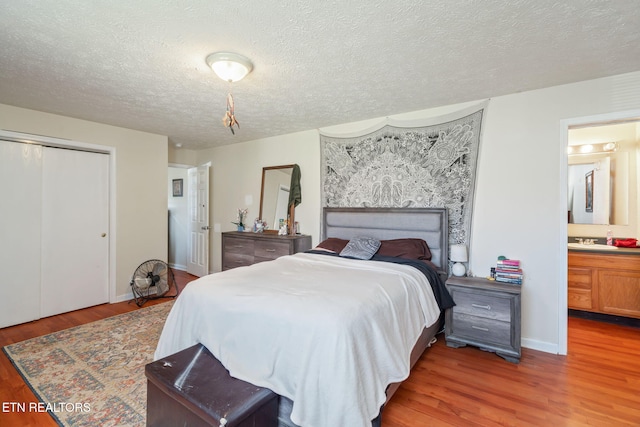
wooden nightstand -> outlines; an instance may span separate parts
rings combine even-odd
[[[445,337],[447,346],[456,348],[468,345],[476,346],[486,351],[492,351],[510,362],[518,363],[521,356],[521,286],[500,283],[482,278],[466,277],[450,277],[445,283],[456,304],[453,308],[447,310],[445,316]]]

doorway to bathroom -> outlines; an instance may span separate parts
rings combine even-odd
[[[567,159],[567,233],[570,245],[578,243],[578,239],[595,245],[575,246],[572,252],[592,250],[591,257],[598,253],[607,256],[615,251],[607,247],[607,234],[615,238],[639,238],[640,175],[638,171],[638,160],[640,156],[640,111],[629,111],[575,119],[563,122],[566,134]],[[594,269],[592,265],[576,265],[576,256],[570,253],[568,257],[567,300],[563,302],[560,312],[572,317],[578,317],[636,327],[640,326],[640,301],[637,301],[638,316],[623,306],[616,308],[613,300],[624,299],[623,304],[635,304],[626,296],[609,294],[606,286],[598,287],[599,282],[606,283],[616,279],[614,275]],[[640,296],[640,273],[624,277],[625,294]],[[636,249],[638,258],[640,264],[640,249]]]

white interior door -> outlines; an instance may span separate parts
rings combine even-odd
[[[48,316],[108,302],[109,216],[109,156],[104,154],[43,147],[42,188],[42,224],[41,317]]]
[[[4,183],[0,204],[0,269],[2,276],[0,283],[0,328],[30,321],[40,318],[40,264],[42,171],[42,146],[5,141],[0,141],[0,182]]]
[[[201,277],[209,274],[209,219],[209,165],[189,169],[188,173],[188,177],[189,231],[189,238],[187,262],[187,272],[196,276]]]

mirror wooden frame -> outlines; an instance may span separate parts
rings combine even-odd
[[[270,170],[289,169],[293,169],[296,164],[287,165],[273,166],[263,167],[262,174],[262,178],[260,198],[260,205],[259,218],[264,221],[263,214],[264,193],[265,189],[265,180],[266,172]],[[288,216],[289,220],[288,227],[287,231],[289,235],[295,234],[295,206],[292,205],[288,207]],[[263,233],[277,234],[279,230],[267,229]]]

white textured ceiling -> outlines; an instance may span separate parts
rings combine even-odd
[[[4,0],[0,6],[0,103],[161,134],[186,148],[199,149],[361,120],[640,70],[640,2],[636,0],[611,0],[607,1],[495,0],[357,0],[345,1],[291,0],[269,1],[161,0]],[[240,128],[235,136],[221,124],[229,84],[217,78],[204,62],[207,55],[217,51],[230,51],[246,55],[255,65],[250,76],[232,86]]]

